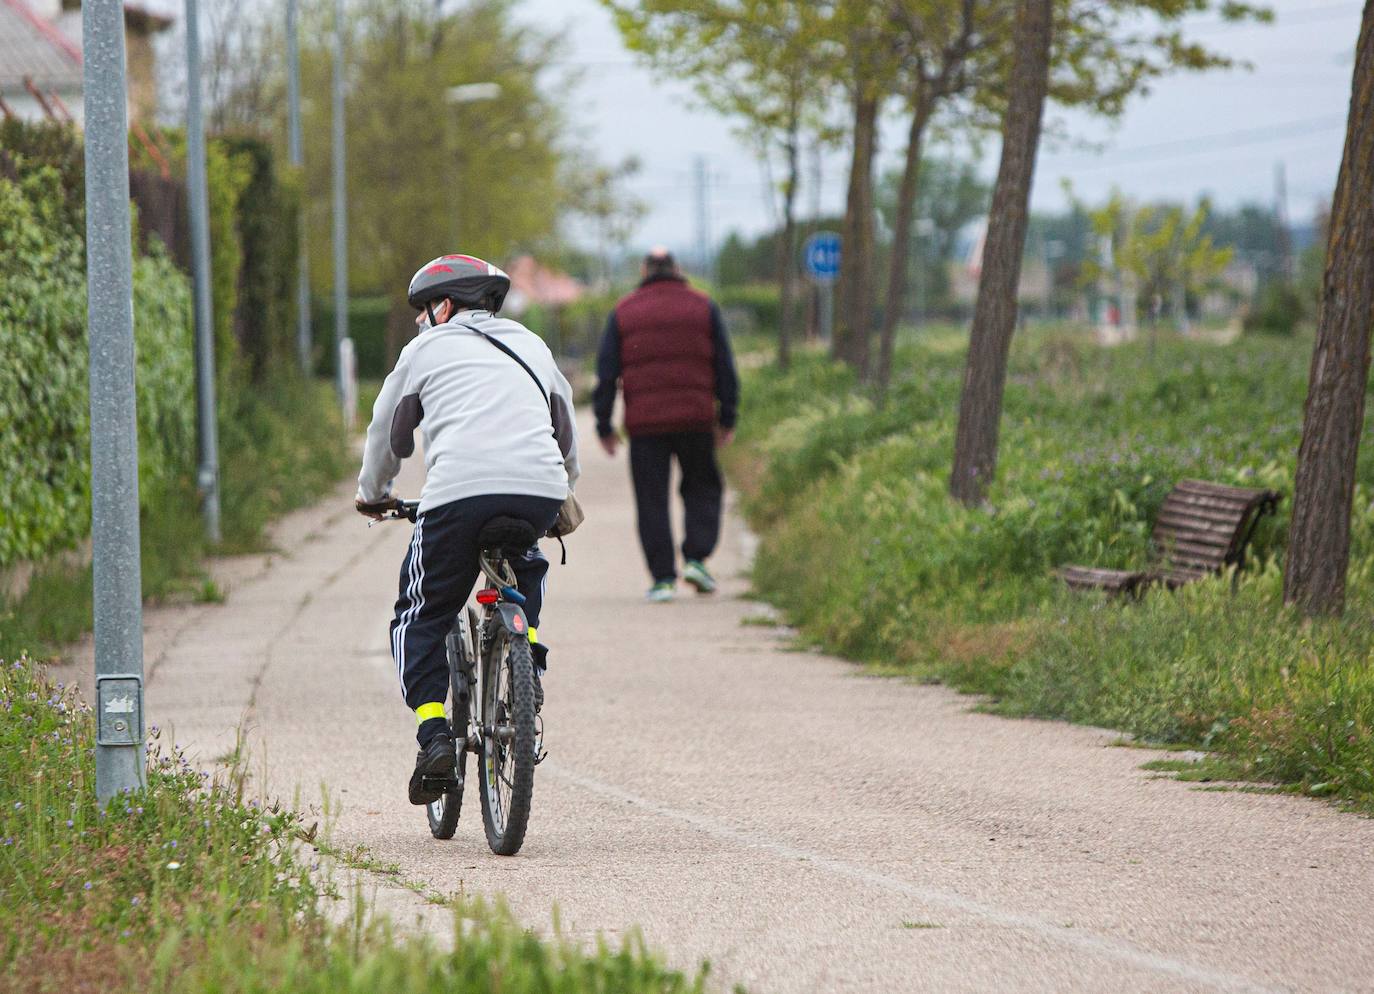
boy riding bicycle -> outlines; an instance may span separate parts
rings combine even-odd
[[[511,285],[508,276],[495,266],[464,254],[438,257],[414,274],[407,294],[421,332],[402,350],[373,407],[355,505],[360,513],[377,520],[395,503],[390,487],[403,459],[414,453],[414,429],[422,430],[426,468],[417,524],[400,572],[400,590],[390,628],[392,650],[406,703],[417,714],[419,753],[409,786],[409,801],[420,806],[438,799],[421,781],[454,768],[456,749],[443,715],[449,680],[444,639],[479,575],[477,536],[485,522],[500,515],[528,521],[540,536],[550,529],[579,475],[571,389],[543,341],[518,322],[496,316]],[[543,704],[538,679],[548,655],[536,636],[548,563],[536,545],[512,562],[528,620],[536,661],[536,703]]]

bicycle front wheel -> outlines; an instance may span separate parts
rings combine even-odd
[[[532,652],[527,638],[502,631],[493,639],[484,659],[482,683],[482,753],[479,765],[483,819],[489,847],[498,855],[514,855],[520,850],[525,837],[532,800],[536,744],[536,730]]]

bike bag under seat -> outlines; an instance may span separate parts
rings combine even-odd
[[[478,535],[478,546],[485,551],[497,550],[506,558],[518,558],[538,542],[537,530],[528,521],[504,516],[498,516],[491,519],[483,525]]]

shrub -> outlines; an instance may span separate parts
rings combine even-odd
[[[1245,318],[1243,326],[1246,333],[1292,336],[1306,316],[1306,310],[1302,298],[1292,285],[1282,280],[1275,279],[1265,284],[1260,290],[1254,308]]]
[[[781,305],[779,287],[774,284],[749,284],[745,285],[721,287],[715,294],[716,301],[729,318],[732,312],[737,316],[742,315],[750,326],[731,329],[743,333],[758,331],[768,333],[775,332],[780,324]]]
[[[0,388],[0,410],[7,428],[0,436],[0,566],[73,546],[89,529],[88,383],[83,238],[71,227],[58,171],[36,168],[18,183],[0,178],[0,240],[9,250],[0,255]],[[162,252],[137,258],[133,270],[141,481],[144,499],[189,466],[194,456],[190,303],[186,282]]]

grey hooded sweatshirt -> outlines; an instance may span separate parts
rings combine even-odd
[[[387,496],[402,459],[413,455],[415,427],[422,430],[426,472],[420,507],[421,512],[457,500],[481,495],[512,494],[565,499],[580,476],[571,389],[543,341],[521,324],[481,310],[461,311],[445,323],[423,331],[404,348],[376,401],[367,435],[357,498],[371,503]],[[505,344],[530,367],[549,399],[548,405],[530,374],[508,355],[482,337],[479,331]]]

